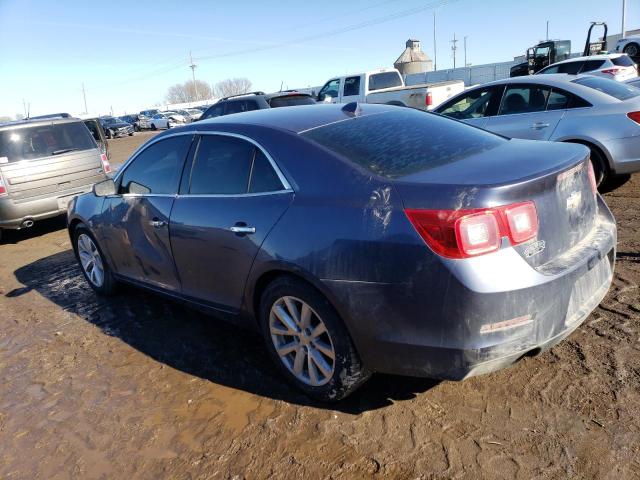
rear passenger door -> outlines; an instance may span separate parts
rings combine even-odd
[[[203,134],[199,139],[192,165],[187,167],[171,216],[170,225],[173,254],[182,285],[182,294],[223,310],[235,312],[240,308],[246,280],[254,259],[266,236],[291,203],[292,190],[267,153],[247,138],[222,134]]]
[[[512,138],[516,138],[536,140],[548,140],[564,114],[564,109],[555,109],[547,110],[547,105],[551,95],[551,87],[539,84],[508,84],[506,88],[501,101],[497,116],[491,117],[485,126],[487,130]],[[554,104],[560,101],[555,93],[551,98]]]
[[[342,87],[341,103],[347,103],[361,100],[361,87],[362,89],[361,80],[362,76],[353,76],[351,77],[346,77]]]

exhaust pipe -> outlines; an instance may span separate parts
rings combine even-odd
[[[29,228],[33,226],[34,225],[34,221],[30,219],[28,219],[23,221],[22,226],[24,228]]]

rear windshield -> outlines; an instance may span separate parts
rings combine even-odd
[[[55,124],[27,127],[0,131],[0,162],[13,162],[21,160],[29,160],[76,151],[97,148],[96,144],[90,132],[83,122]]]
[[[401,78],[397,72],[392,71],[390,72],[386,72],[374,74],[369,77],[368,89],[371,91],[381,89],[402,86],[402,82]]]
[[[617,66],[627,67],[628,66],[634,66],[635,64],[628,55],[623,55],[619,57],[611,58],[612,63]]]
[[[316,103],[314,99],[310,96],[306,95],[288,95],[290,96],[275,97],[270,99],[269,103],[272,108],[291,106],[306,105],[311,105]]]
[[[309,138],[341,156],[375,174],[393,179],[432,169],[493,148],[508,140],[496,135],[438,115],[407,108],[359,117],[331,124],[304,132],[302,136]]]
[[[619,100],[626,100],[640,95],[640,90],[634,87],[609,79],[598,77],[584,77],[573,80],[572,82],[592,88],[606,94]]]

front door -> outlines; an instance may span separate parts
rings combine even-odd
[[[225,310],[234,312],[240,308],[247,277],[256,255],[268,233],[286,210],[292,200],[293,194],[282,176],[277,173],[272,162],[263,151],[248,140],[219,134],[202,134],[190,176],[190,183],[184,182],[173,209],[170,222],[171,238],[177,270],[181,279],[183,295]]]
[[[184,164],[192,139],[192,135],[187,134],[166,138],[154,143],[138,154],[117,179],[118,194],[106,198],[103,206],[101,228],[98,233],[100,242],[106,249],[116,273],[131,279],[172,291],[179,291],[180,287],[173,260],[170,241],[169,226],[170,217]]]

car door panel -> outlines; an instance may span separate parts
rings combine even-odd
[[[515,138],[537,140],[548,140],[564,115],[564,110],[558,110],[556,111],[549,111],[489,117],[484,127],[485,129],[511,138]]]
[[[196,196],[178,196],[171,217],[170,230],[175,262],[181,282],[183,295],[201,300],[220,308],[234,311],[240,308],[246,280],[255,257],[266,236],[290,204],[293,194],[288,192],[274,194],[240,196],[236,197]],[[255,229],[255,233],[234,233],[231,227],[241,227]]]

